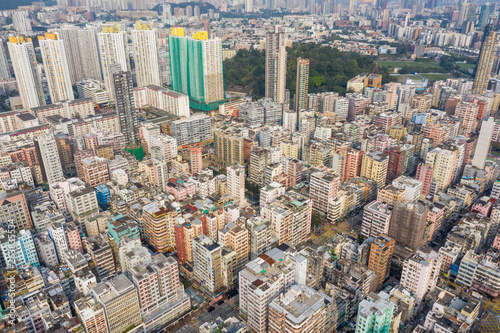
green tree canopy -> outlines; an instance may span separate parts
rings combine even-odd
[[[290,91],[292,98],[295,93],[297,57],[310,59],[309,82],[309,93],[316,93],[332,91],[345,95],[345,88],[348,80],[362,73],[371,73],[375,65],[374,60],[370,57],[354,53],[343,52],[328,46],[322,46],[318,44],[306,43],[295,45],[288,49],[286,86]],[[224,75],[227,90],[233,90],[245,92],[251,95],[256,99],[262,98],[265,94],[265,52],[256,50],[239,50],[234,57],[224,62]],[[383,82],[388,82],[392,80],[386,69],[379,66],[375,72],[383,75]]]

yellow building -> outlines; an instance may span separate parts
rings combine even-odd
[[[244,164],[244,139],[242,135],[238,131],[227,129],[215,129],[213,135],[214,137],[215,155],[226,164],[230,165],[238,163],[239,164]]]
[[[390,207],[394,207],[397,203],[402,202],[404,201],[405,197],[405,190],[397,188],[390,184],[378,190],[377,197],[377,201],[385,203]]]
[[[299,144],[291,141],[281,141],[280,145],[282,152],[285,157],[291,157],[295,159],[299,159]]]
[[[364,154],[363,156],[360,176],[363,177],[374,180],[377,184],[377,188],[380,188],[384,186],[386,178],[388,166],[388,156],[380,152],[371,152],[373,153]]]
[[[387,133],[390,136],[395,139],[396,139],[398,144],[404,141],[406,138],[407,131],[405,126],[400,125],[396,125],[398,126],[392,126],[388,128]]]

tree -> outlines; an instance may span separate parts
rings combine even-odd
[[[322,217],[317,213],[312,213],[311,219],[311,223],[313,227],[316,227],[321,225],[323,221]]]
[[[345,94],[345,87],[349,79],[364,72],[371,73],[375,65],[372,58],[355,53],[344,52],[330,47],[324,47],[318,44],[304,43],[287,48],[286,88],[290,90],[292,99],[296,88],[296,69],[298,57],[310,59],[310,66],[309,93],[317,93],[331,91],[337,92],[341,95]],[[254,50],[238,50],[236,56],[224,62],[224,76],[227,90],[234,90],[251,94],[254,99],[262,98],[265,94],[265,52]],[[386,69],[380,66],[375,73],[382,74],[384,82],[390,82],[394,80],[388,73]]]

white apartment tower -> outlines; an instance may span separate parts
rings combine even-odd
[[[245,168],[241,165],[237,164],[227,168],[227,183],[228,191],[232,198],[239,201],[241,206],[245,201]]]
[[[60,223],[52,223],[47,228],[48,234],[53,243],[56,250],[58,260],[60,264],[65,264],[66,262],[68,252],[69,248],[65,230],[64,225]]]
[[[426,294],[436,286],[441,268],[443,258],[440,254],[434,251],[429,246],[423,246],[414,254],[407,258],[404,264],[401,279],[401,285],[405,288],[413,293],[418,303],[422,301]]]
[[[221,246],[210,238],[202,234],[192,240],[193,248],[193,256],[194,266],[193,264],[194,277],[204,289],[212,293],[219,293],[224,287],[222,275],[222,259]]]
[[[39,43],[47,81],[52,104],[53,103],[66,100],[75,100],[72,85],[65,47],[64,41],[55,34],[51,33],[46,33],[45,36],[39,36]]]
[[[95,30],[89,29],[85,29],[83,30],[78,30],[78,41],[79,47],[80,57],[82,64],[83,74],[84,78],[89,78],[97,80],[102,80],[102,75],[103,77],[101,66],[99,49],[97,39],[97,34]]]
[[[245,0],[245,12],[253,12],[254,8],[254,0]]]
[[[144,24],[138,21],[135,25],[135,29],[131,32],[136,74],[137,86],[140,87],[152,85],[162,86],[159,64],[159,52],[157,44],[157,31],[153,29],[150,23]]]
[[[482,124],[479,136],[474,155],[472,162],[472,166],[480,169],[484,169],[486,160],[489,150],[493,133],[495,126],[495,121],[493,117],[489,117],[489,119],[482,122]]]
[[[64,26],[60,29],[52,31],[57,35],[58,39],[64,41],[65,50],[67,57],[67,61],[71,79],[71,83],[74,84],[80,81],[86,77],[83,68],[82,59],[80,55],[79,41],[78,36],[78,28],[74,26]],[[92,47],[92,44],[84,46],[88,48]],[[92,61],[92,59],[86,59],[86,61]],[[96,50],[97,53],[97,47],[98,46],[94,45]]]
[[[0,38],[0,79],[6,79],[10,78],[10,73],[7,60],[7,56],[5,50],[4,39]]]
[[[80,29],[75,26],[62,26],[61,28],[53,31],[58,37],[58,39],[63,40],[65,48],[72,85],[84,79],[102,80],[99,56],[99,52],[97,44],[96,29]]]
[[[293,261],[289,258],[294,254],[287,245],[274,248],[252,261],[246,264],[245,268],[239,272],[239,306],[240,316],[246,319],[248,325],[253,332],[263,333],[268,331],[268,320],[269,304],[276,296],[287,291],[293,285],[300,281],[301,275],[305,275],[306,267],[302,267],[299,263],[299,260]],[[296,259],[300,258],[302,263],[307,263],[307,259],[298,254]]]
[[[361,230],[361,234],[366,238],[371,237],[377,237],[383,234],[387,235],[389,233],[389,229],[391,220],[392,212],[387,205],[378,201],[374,201],[365,206],[363,214],[363,218]]]
[[[31,38],[25,38],[21,36],[10,36],[7,44],[14,72],[22,102],[23,108],[28,109],[45,105],[45,99],[41,80],[37,72],[37,64],[33,44]]]
[[[225,98],[223,71],[222,46],[222,40],[219,38],[201,39],[202,48],[204,91],[205,102],[210,103],[222,100]]]
[[[12,20],[14,29],[18,33],[24,35],[32,35],[33,33],[31,23],[31,21],[29,17],[29,13],[26,11],[15,11],[13,12],[12,13]]]
[[[42,173],[43,181],[50,185],[51,184],[59,181],[64,180],[64,176],[56,142],[52,134],[43,134],[34,139],[34,143],[37,155],[39,160]]]
[[[140,263],[130,268],[129,276],[132,281],[136,286],[138,290],[141,313],[150,313],[166,303],[171,302],[178,297],[178,292],[184,296],[184,290],[179,280],[178,267],[177,261],[171,257],[166,257],[162,254],[158,254],[148,263]]]
[[[126,42],[126,37],[124,33],[120,31],[120,25],[116,24],[113,26],[103,26],[102,32],[97,34],[99,51],[105,86],[110,93],[110,99],[114,101],[113,76],[114,72],[127,71],[128,69],[128,61],[125,48]]]
[[[280,31],[280,27],[276,27],[275,32],[267,32],[265,46],[266,50],[265,77],[265,97],[269,98],[278,103],[284,103],[286,95],[285,93],[286,87],[286,64],[287,58],[285,33]]]

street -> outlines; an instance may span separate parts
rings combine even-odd
[[[171,332],[180,333],[194,333],[198,332],[198,327],[206,322],[211,322],[220,317],[223,319],[226,319],[232,317],[238,317],[239,310],[238,307],[238,295],[228,300],[226,298],[221,305],[217,305],[217,302],[213,305],[215,309],[209,313],[207,305],[203,306],[200,312],[196,312],[195,316],[185,320],[186,324],[176,330]]]

